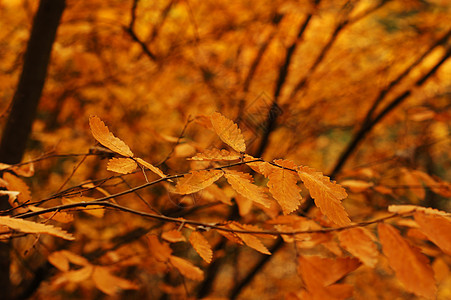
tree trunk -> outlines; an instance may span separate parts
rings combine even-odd
[[[0,144],[0,162],[11,164],[19,163],[24,153],[43,88],[47,72],[52,46],[56,36],[56,32],[63,12],[65,7],[65,0],[41,0],[36,14],[34,18],[31,33],[28,42],[24,59],[22,71],[12,102],[12,107],[5,126]],[[8,299],[12,296],[11,291],[9,268],[10,268],[10,243],[0,243],[0,285],[2,289],[0,293],[0,299]],[[4,210],[8,208],[8,201],[4,199],[0,199],[0,210]]]

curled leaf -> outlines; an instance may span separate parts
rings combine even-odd
[[[210,120],[213,128],[222,141],[231,147],[238,152],[245,152],[246,148],[244,136],[242,135],[241,131],[235,123],[222,115],[222,114],[216,112],[211,115]]]
[[[204,170],[200,171],[194,171],[186,175],[181,179],[179,181],[176,186],[176,193],[183,194],[189,194],[197,192],[209,186],[223,176],[224,172],[221,170]]]
[[[4,225],[12,229],[27,233],[34,233],[47,234],[59,237],[64,239],[71,240],[75,239],[71,234],[57,227],[50,225],[43,224],[25,220],[21,219],[4,216],[0,216],[0,225]]]

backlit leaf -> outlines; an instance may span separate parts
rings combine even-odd
[[[329,177],[325,176],[320,172],[316,172],[314,169],[304,166],[298,168],[298,174],[301,179],[315,201],[316,206],[318,206],[323,214],[327,216],[332,222],[340,226],[345,226],[350,224],[350,220],[347,213],[342,205],[341,200],[347,197],[346,191],[339,185],[329,179]]]
[[[260,187],[252,183],[253,181],[252,176],[249,174],[230,170],[226,170],[224,175],[229,183],[235,191],[244,197],[253,201],[261,204],[266,207],[269,207],[269,203],[264,190]]]
[[[169,260],[172,265],[185,277],[194,280],[199,281],[203,280],[204,276],[204,274],[202,270],[192,264],[188,261],[179,257],[174,256],[170,256]]]
[[[424,207],[415,205],[389,205],[388,210],[389,212],[401,214],[412,212],[423,212],[427,214],[439,215],[446,216],[451,216],[451,214],[440,210],[428,207]]]
[[[167,176],[157,167],[156,167],[140,158],[137,158],[136,160],[137,162],[153,172],[162,178],[164,178]]]
[[[34,233],[47,234],[59,237],[64,239],[71,240],[75,239],[71,234],[57,227],[50,225],[43,224],[16,218],[12,218],[5,216],[0,216],[0,225],[4,225],[12,229],[27,233]]]
[[[189,240],[191,244],[198,254],[208,263],[210,263],[212,259],[213,253],[213,252],[210,245],[203,235],[197,231],[193,231],[190,236]]]
[[[246,245],[264,254],[271,255],[271,253],[255,235],[251,234],[242,233],[234,232],[234,234],[240,238]],[[232,229],[237,230],[246,230],[246,228],[244,228],[236,223],[231,223],[227,225],[227,226]]]
[[[215,112],[210,116],[210,120],[213,128],[222,141],[238,152],[245,152],[246,150],[245,139],[237,125],[232,121],[225,117],[221,113]]]
[[[182,234],[180,231],[173,229],[174,230],[167,231],[162,233],[161,237],[165,240],[172,243],[177,242],[182,242],[186,241],[186,239]]]
[[[108,128],[100,118],[96,116],[92,116],[89,118],[89,122],[92,134],[97,141],[104,146],[113,151],[121,155],[128,157],[133,157],[133,153],[127,145],[120,139],[116,137],[110,132]]]
[[[7,189],[10,191],[15,191],[19,192],[19,193],[17,197],[19,204],[21,204],[31,199],[31,195],[30,190],[27,184],[20,178],[10,173],[7,172],[3,174],[3,179],[7,181],[8,182]],[[13,205],[13,203],[9,203],[14,207],[17,205]]]
[[[108,161],[107,170],[123,174],[127,174],[132,172],[133,171],[137,168],[137,164],[133,159],[127,158],[112,158]]]
[[[177,184],[175,189],[176,193],[183,194],[189,194],[197,192],[207,187],[212,184],[216,181],[223,176],[224,172],[221,170],[202,170],[200,171],[193,171],[181,178]]]
[[[426,256],[420,252],[418,248],[411,246],[399,233],[393,226],[381,222],[378,226],[379,239],[382,245],[383,253],[387,258],[390,266],[395,272],[397,277],[407,290],[419,296],[422,296],[429,299],[433,299],[436,292],[436,288],[433,271]]]
[[[61,223],[68,223],[73,221],[73,215],[60,211],[56,211],[58,212],[50,212],[38,215],[40,216],[40,217],[45,219],[49,219],[60,222]],[[29,205],[28,208],[32,211],[40,211],[45,209],[40,207]]]

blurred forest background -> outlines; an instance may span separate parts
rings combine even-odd
[[[206,128],[205,117],[216,111],[237,123],[246,139],[248,154],[270,161],[281,157],[311,167],[328,175],[346,188],[349,196],[343,203],[353,222],[361,222],[383,216],[389,204],[411,204],[450,211],[451,147],[450,138],[451,100],[451,3],[447,0],[312,0],[308,1],[274,0],[251,1],[195,0],[101,0],[79,1],[67,0],[53,47],[44,87],[23,161],[35,160],[33,177],[22,177],[29,190],[28,200],[45,207],[61,205],[61,191],[84,184],[100,183],[97,190],[75,192],[94,198],[123,191],[147,182],[141,171],[111,179],[115,174],[107,170],[107,161],[101,158],[112,154],[96,148],[88,122],[90,116],[96,115],[139,156],[171,175],[207,167],[208,163],[185,160],[206,149],[221,147],[220,139]],[[298,249],[280,240],[261,239],[274,255],[264,256],[251,249],[228,242],[220,235],[207,231],[206,236],[214,251],[213,263],[206,265],[186,242],[171,242],[172,251],[203,269],[206,277],[199,281],[187,279],[148,258],[145,235],[159,235],[180,226],[108,210],[101,218],[82,212],[73,213],[76,219],[65,225],[52,221],[75,235],[76,241],[67,242],[45,235],[12,238],[10,276],[13,295],[49,299],[102,299],[110,296],[161,299],[216,297],[248,299],[322,299],[300,293],[306,283],[296,272],[297,252],[335,257],[345,253],[333,239]],[[262,227],[281,213],[276,208],[264,209],[255,205],[238,203],[229,187],[217,184],[233,205],[218,204],[216,194],[174,195],[168,183],[163,183],[114,200],[137,210],[208,222],[233,220]],[[5,127],[22,68],[24,55],[39,1],[23,0],[0,0],[0,129]],[[411,299],[415,296],[404,289],[381,254],[375,267],[362,266],[341,281],[352,285],[355,299]],[[119,293],[83,277],[65,276],[48,262],[48,255],[63,248],[86,258],[90,263],[110,268],[111,283],[127,290]],[[451,297],[451,258],[418,234],[408,234],[410,218],[398,225],[404,237],[412,239],[431,260],[440,299]],[[310,219],[318,218],[318,212],[307,200],[297,212]],[[256,175],[256,184],[266,184]],[[148,173],[149,179],[157,179],[156,174]]]

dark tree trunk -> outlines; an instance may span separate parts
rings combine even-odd
[[[11,110],[5,126],[0,144],[0,162],[11,164],[19,163],[24,153],[43,88],[47,72],[52,46],[56,36],[56,32],[63,12],[65,7],[65,0],[41,0],[37,12],[35,16],[24,59],[22,71],[12,102]],[[11,298],[11,290],[9,269],[10,267],[10,243],[0,243],[0,299],[7,299]],[[4,199],[0,199],[0,210],[4,210],[8,208],[8,201]]]

